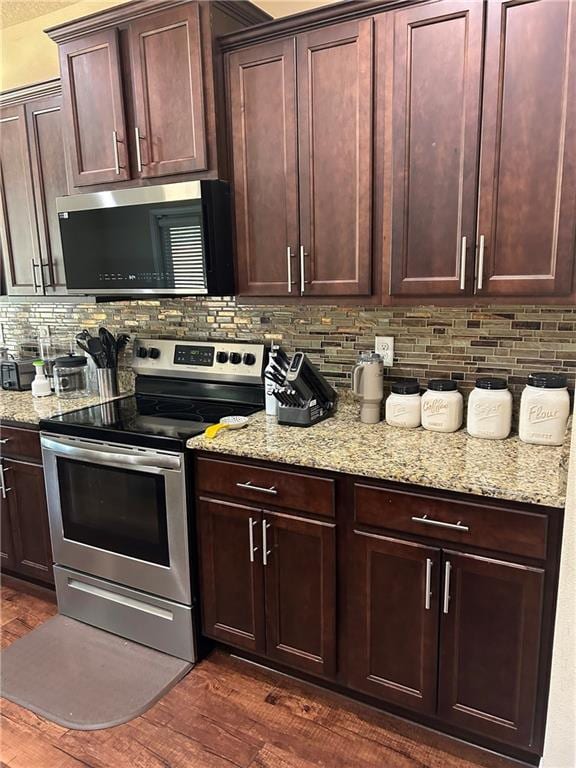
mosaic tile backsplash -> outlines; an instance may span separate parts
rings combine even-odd
[[[0,304],[0,318],[5,344],[15,351],[18,341],[33,334],[42,326],[49,326],[53,333],[75,334],[81,328],[95,329],[104,324],[114,332],[125,331],[131,334],[169,337],[261,339],[281,343],[289,352],[304,350],[334,385],[343,386],[349,384],[350,372],[360,351],[373,348],[375,335],[395,336],[394,367],[387,371],[387,378],[414,376],[424,385],[432,377],[450,377],[461,382],[462,392],[469,392],[478,374],[505,376],[515,397],[516,407],[528,373],[536,370],[565,372],[569,378],[569,386],[573,390],[576,371],[576,306],[503,306],[456,308],[421,307],[403,308],[320,306],[244,305],[232,298],[195,299],[191,298],[87,304],[46,303],[31,304],[8,302]]]

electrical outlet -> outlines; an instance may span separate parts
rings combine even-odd
[[[375,352],[379,354],[382,358],[384,367],[389,368],[393,367],[394,343],[394,337],[375,336]]]

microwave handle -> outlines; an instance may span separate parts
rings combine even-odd
[[[176,455],[172,456],[159,453],[154,453],[150,455],[143,455],[131,454],[95,449],[89,449],[67,444],[42,436],[41,440],[42,448],[68,458],[88,461],[96,464],[121,467],[144,467],[151,472],[160,474],[164,469],[181,470],[181,458]]]

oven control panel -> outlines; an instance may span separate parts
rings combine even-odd
[[[194,378],[206,380],[236,381],[240,383],[262,383],[264,368],[267,362],[267,347],[261,343],[237,341],[200,341],[181,339],[176,340],[135,338],[132,366],[137,375],[166,376],[177,378]]]

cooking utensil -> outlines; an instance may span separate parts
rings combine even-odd
[[[212,440],[221,431],[227,429],[238,429],[247,426],[249,419],[245,416],[229,416],[221,418],[219,423],[210,426],[204,431],[204,436]]]

